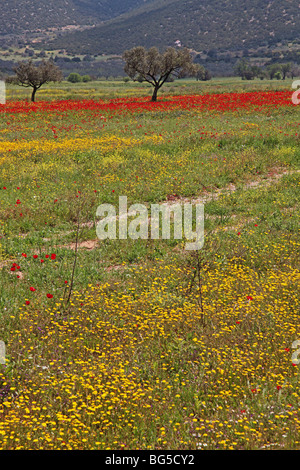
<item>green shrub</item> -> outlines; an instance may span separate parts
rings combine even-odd
[[[82,81],[82,77],[80,76],[81,75],[75,72],[71,72],[73,73],[70,73],[67,79],[69,82],[74,83],[78,83]]]

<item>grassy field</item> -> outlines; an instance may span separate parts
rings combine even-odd
[[[127,83],[121,79],[113,81],[104,79],[102,80],[76,84],[65,81],[58,86],[54,83],[43,86],[39,91],[37,95],[37,101],[49,100],[80,99],[111,99],[123,97],[142,97],[151,96],[153,89],[150,84],[131,81]],[[165,84],[160,91],[160,96],[171,95],[235,92],[246,92],[271,90],[275,91],[291,89],[293,79],[279,80],[264,80],[256,79],[248,81],[244,81],[237,77],[230,77],[226,78],[215,78],[209,81],[203,82],[190,79],[182,79]],[[30,100],[30,91],[23,87],[8,85],[7,96],[9,100]]]
[[[299,225],[300,161],[300,107],[292,104],[291,81],[242,81],[235,78],[207,82],[179,81],[165,85],[157,103],[150,103],[151,88],[137,83],[108,82],[44,87],[38,92],[36,105],[25,101],[29,90],[9,87],[7,105],[0,108],[0,338],[6,345],[6,365],[0,365],[0,449],[300,449],[299,366],[292,358],[294,341],[300,339],[299,313],[300,259]],[[185,240],[98,240],[96,233],[96,209],[102,202],[118,206],[120,196],[128,196],[128,205],[182,202],[205,203],[205,244],[199,252],[185,251]]]

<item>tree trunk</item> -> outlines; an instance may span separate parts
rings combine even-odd
[[[154,102],[158,101],[157,100],[157,95],[159,88],[159,86],[155,86],[154,89],[151,101]]]
[[[31,99],[32,102],[35,102],[35,95],[37,90],[38,89],[34,87],[32,92]]]

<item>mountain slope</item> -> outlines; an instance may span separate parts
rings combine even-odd
[[[71,25],[85,25],[96,24],[102,21],[110,19],[122,14],[142,5],[149,0],[8,0],[1,0],[0,29],[0,35],[19,33],[26,31],[35,31],[39,29],[56,28]]]
[[[120,53],[126,49],[136,45],[165,47],[169,45],[173,46],[178,39],[181,44],[197,51],[216,48],[233,49],[283,40],[292,40],[298,38],[300,33],[300,6],[298,0],[291,0],[283,2],[279,0],[175,0],[155,0],[128,14],[85,31],[70,34],[56,40],[51,44],[51,48],[63,48],[74,53]]]
[[[76,9],[76,11],[85,16],[89,16],[95,19],[106,20],[116,17],[122,14],[130,11],[152,0],[73,0],[73,3]]]

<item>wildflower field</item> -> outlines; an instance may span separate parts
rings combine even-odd
[[[9,88],[7,105],[0,105],[0,338],[6,345],[6,364],[0,364],[0,450],[121,449],[300,449],[300,364],[293,360],[293,342],[300,339],[300,250],[299,227],[300,164],[300,106],[292,105],[292,90],[286,83],[257,85],[257,89],[239,90],[240,85],[213,88],[213,80],[206,88],[195,82],[179,89],[171,83],[155,104],[149,101],[149,87],[120,84],[120,96],[111,96],[99,82],[96,99],[88,96],[85,89],[71,88],[64,98],[65,87],[42,89],[34,105],[16,97],[16,90]],[[118,206],[120,196],[127,196],[129,204],[205,202],[205,243],[199,252],[186,251],[185,240],[98,240],[96,209],[102,202]]]

